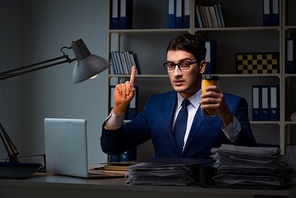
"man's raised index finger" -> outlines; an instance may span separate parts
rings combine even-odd
[[[134,84],[135,77],[136,71],[136,67],[134,66],[133,65],[130,78],[130,82],[133,86]]]

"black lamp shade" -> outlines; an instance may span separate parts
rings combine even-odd
[[[95,55],[92,55],[87,48],[82,39],[80,39],[72,43],[72,47],[77,60],[77,62],[74,68],[73,75],[73,83],[76,84],[88,79],[94,76],[108,68],[111,64],[106,60],[105,59]]]

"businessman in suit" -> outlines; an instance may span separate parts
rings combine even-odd
[[[154,147],[155,157],[190,158],[209,158],[211,154],[210,151],[212,147],[218,147],[222,144],[231,144],[247,146],[258,146],[252,132],[248,117],[248,109],[246,100],[241,97],[224,93],[216,86],[209,86],[205,89],[208,91],[202,95],[201,86],[201,79],[206,66],[205,57],[206,51],[204,39],[196,35],[184,34],[173,39],[169,44],[167,48],[167,60],[164,66],[168,73],[174,91],[150,96],[150,97],[144,109],[135,119],[128,123],[123,125],[124,114],[130,102],[134,96],[134,91],[135,67],[133,67],[130,81],[117,85],[114,94],[115,104],[112,111],[103,124],[101,139],[101,146],[104,153],[111,154],[120,154],[151,139]],[[205,117],[201,116],[201,109],[213,109],[217,112],[215,117]],[[182,112],[186,112],[186,116],[179,116],[186,120],[182,122],[178,121],[178,115]],[[182,124],[185,128],[178,130]]]

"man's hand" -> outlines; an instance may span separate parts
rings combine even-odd
[[[128,105],[134,96],[134,83],[136,70],[135,66],[133,66],[130,78],[130,80],[124,83],[116,85],[115,91],[114,94],[115,104],[113,108],[113,112],[117,115],[118,115],[125,112],[128,106]]]
[[[224,127],[226,127],[231,123],[233,122],[234,115],[233,115],[226,102],[222,91],[216,86],[209,86],[205,88],[206,91],[208,91],[201,95],[202,100],[200,102],[201,105],[200,108],[205,109],[215,109],[216,113],[223,121]]]

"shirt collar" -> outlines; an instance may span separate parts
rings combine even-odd
[[[199,91],[194,94],[194,95],[189,98],[188,99],[194,108],[198,108],[199,106],[199,101],[202,99],[200,98],[202,91],[202,89],[199,90]],[[177,96],[178,100],[178,104],[177,108],[180,108],[184,99],[178,92]]]

